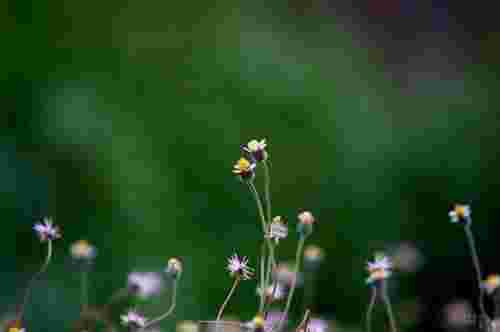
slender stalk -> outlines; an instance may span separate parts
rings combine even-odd
[[[217,315],[216,321],[219,321],[222,316],[224,310],[233,294],[239,283],[240,279],[240,277],[235,277],[234,283],[220,308]]]
[[[264,171],[265,187],[265,197],[267,212],[267,219],[270,224],[272,221],[271,203],[270,186],[271,180],[269,168],[268,164],[266,160],[263,160],[262,164],[263,164]]]
[[[490,319],[487,313],[484,306],[484,288],[481,286],[482,282],[482,274],[478,256],[476,248],[473,234],[470,227],[470,222],[464,226],[464,228],[468,243],[472,259],[476,274],[479,290],[479,308],[481,313],[482,319],[484,319],[488,326]]]
[[[50,263],[52,256],[52,241],[49,239],[47,242],[47,254],[44,262],[40,269],[32,278],[28,284],[24,297],[23,301],[20,305],[18,310],[17,321],[21,322],[24,312],[35,282],[47,269]]]
[[[81,296],[80,294],[81,300],[81,311],[83,312],[87,310],[88,308],[88,272],[86,268],[86,267],[82,269],[81,274]]]
[[[271,295],[270,300],[266,302],[263,312],[265,318],[265,316],[271,303],[274,299],[277,288],[277,282],[274,282],[272,291]],[[267,266],[266,285],[270,285],[271,283],[272,261],[271,257],[268,257]]]
[[[372,286],[372,293],[371,298],[369,304],[367,308],[366,317],[366,332],[371,332],[371,327],[372,319],[371,317],[376,299],[377,295],[377,288],[374,286]]]
[[[307,327],[309,319],[310,311],[308,308],[305,312],[304,316],[302,320],[297,327],[296,331],[300,331],[300,330],[304,325],[304,332],[307,332]]]
[[[264,243],[262,243],[261,247],[260,268],[260,296],[259,313],[263,313],[265,302],[267,284],[267,280],[265,277],[265,250],[266,248]]]
[[[247,181],[248,185],[251,192],[256,202],[259,214],[261,221],[262,230],[264,235],[268,234],[267,233],[267,224],[261,199],[259,194],[255,187],[253,181]],[[267,244],[269,251],[269,255],[271,258],[273,263],[273,267],[275,267],[276,263],[275,262],[274,247],[271,241],[271,239],[266,236],[265,235],[265,240]]]
[[[294,278],[293,277],[291,288],[288,295],[287,300],[284,311],[282,314],[278,323],[276,331],[280,331],[282,328],[286,317],[289,311],[290,307],[296,287],[298,274],[299,273],[300,265],[302,254],[303,247],[305,242],[305,237],[301,236],[298,243],[295,261],[295,265]],[[272,331],[276,330],[274,325],[271,330]]]
[[[139,331],[141,331],[153,325],[166,318],[172,314],[176,306],[177,298],[177,294],[178,282],[175,278],[173,281],[172,292],[172,297],[171,304],[167,311],[163,314],[155,318],[148,321]]]
[[[388,298],[385,281],[382,281],[383,284],[381,285],[382,291],[382,299],[386,307],[387,312],[392,332],[397,332],[397,329],[395,320],[392,308],[389,297]]]

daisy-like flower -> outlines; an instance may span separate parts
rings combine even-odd
[[[253,178],[255,174],[256,163],[253,161],[249,161],[248,159],[241,157],[236,163],[233,167],[233,173],[237,175],[243,180],[249,180]]]
[[[135,311],[131,310],[125,315],[121,315],[120,318],[123,325],[127,326],[140,327],[144,327],[146,323],[146,318],[141,315]]]
[[[237,254],[232,254],[234,255],[229,258],[228,259],[228,263],[227,268],[230,272],[231,276],[240,278],[244,280],[248,280],[252,278],[253,274],[253,269],[248,266],[248,261],[247,257],[242,257],[241,260]]]
[[[53,219],[45,217],[41,223],[36,223],[33,228],[39,237],[40,241],[43,242],[54,240],[60,238],[61,236],[60,232],[58,227],[54,225],[52,220]]]
[[[285,219],[280,216],[275,216],[277,217],[274,217],[270,225],[269,226],[269,230],[267,235],[266,233],[266,237],[271,239],[272,240],[277,244],[279,243],[280,239],[283,239],[287,237],[288,233],[288,229],[287,224]]]
[[[70,248],[70,253],[72,257],[73,258],[77,260],[91,260],[95,258],[96,254],[96,248],[89,243],[88,241],[84,240],[80,240],[73,243]]]
[[[165,268],[165,272],[173,278],[176,279],[181,275],[183,269],[181,261],[177,258],[173,257],[168,260],[167,267]]]
[[[392,264],[388,257],[381,253],[375,255],[375,259],[374,262],[367,262],[367,271],[369,272],[369,276],[366,280],[366,284],[371,284],[388,278],[391,274]]]
[[[128,288],[133,294],[145,299],[159,294],[162,288],[163,284],[162,280],[159,274],[154,272],[133,272],[128,275]]]
[[[268,301],[277,301],[281,300],[285,298],[286,292],[284,285],[278,282],[274,282],[274,283],[270,285],[264,289],[264,294]],[[261,296],[262,295],[262,291],[260,287],[257,287],[257,295]]]
[[[500,275],[496,274],[492,274],[487,277],[482,283],[482,287],[486,292],[489,295],[493,294],[493,293],[500,285]]]
[[[254,159],[259,162],[265,160],[267,160],[268,156],[268,154],[266,150],[265,150],[267,146],[265,138],[259,141],[254,139],[249,142],[245,145],[242,145],[242,149],[249,154]]]
[[[469,224],[471,221],[471,209],[469,205],[456,204],[453,209],[448,214],[449,218],[452,223],[460,223]]]

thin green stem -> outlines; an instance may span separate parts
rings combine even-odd
[[[397,332],[397,329],[395,320],[390,300],[387,294],[387,291],[385,281],[382,281],[383,284],[381,285],[382,291],[382,299],[386,307],[387,312],[392,332]]]
[[[269,256],[271,257],[273,264],[273,268],[275,267],[276,263],[275,264],[274,247],[270,238],[266,236],[267,234],[268,229],[263,207],[262,202],[260,198],[260,196],[253,182],[254,181],[247,181],[248,185],[251,192],[255,200],[257,205],[258,211],[261,221],[262,230],[269,250]]]
[[[295,261],[295,265],[294,276],[290,290],[288,295],[287,300],[284,311],[282,314],[278,323],[276,331],[280,331],[282,329],[285,319],[288,314],[291,304],[296,287],[297,283],[297,279],[299,271],[302,254],[303,247],[306,239],[304,236],[301,236],[298,243]],[[275,331],[275,326],[272,327],[271,331]]]
[[[35,282],[47,269],[50,263],[52,256],[52,240],[49,239],[47,242],[47,254],[44,262],[40,269],[32,278],[28,284],[24,297],[23,301],[20,305],[18,310],[17,321],[21,322],[28,300]]]
[[[371,287],[372,289],[372,293],[371,298],[369,304],[367,308],[366,317],[366,332],[371,332],[372,316],[372,314],[374,306],[376,300],[377,292],[377,288],[375,287]]]
[[[486,324],[488,325],[490,320],[489,316],[486,312],[484,305],[484,289],[482,286],[482,274],[479,260],[473,234],[471,230],[470,222],[464,226],[464,228],[469,247],[472,259],[476,274],[476,278],[478,283],[479,293],[479,308],[481,313],[482,319],[484,319]]]
[[[229,292],[219,310],[217,316],[216,321],[219,321],[222,316],[224,310],[233,294],[239,283],[240,279],[240,277],[235,277],[234,283],[233,284]]]
[[[265,243],[262,243],[261,247],[260,266],[260,296],[259,313],[263,313],[264,308],[265,304],[266,290],[267,284],[267,280],[265,277],[265,261],[266,255],[265,257],[266,248]]]
[[[271,283],[271,279],[272,265],[273,263],[271,258],[269,255],[268,259],[267,264],[266,287],[272,284],[273,286],[272,292],[270,298],[270,300],[266,302],[265,306],[263,311],[264,317],[268,310],[271,303],[274,299],[276,290],[277,288],[277,282]]]
[[[139,331],[141,331],[163,320],[168,317],[173,313],[176,306],[177,300],[177,293],[178,283],[177,279],[173,279],[172,293],[172,297],[171,304],[167,311],[163,314],[155,318],[148,321]]]
[[[263,164],[264,171],[265,187],[264,185],[265,191],[265,197],[267,212],[267,219],[270,224],[272,221],[271,199],[270,190],[270,186],[271,180],[269,168],[268,164],[266,160],[263,160],[262,164]]]

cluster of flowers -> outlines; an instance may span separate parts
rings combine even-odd
[[[324,256],[322,249],[313,245],[305,246],[306,241],[312,233],[316,220],[310,211],[302,211],[297,216],[296,229],[298,236],[295,260],[292,265],[278,262],[276,252],[281,242],[289,236],[289,225],[284,217],[272,215],[271,204],[269,155],[266,140],[253,140],[241,147],[243,155],[233,167],[233,172],[242,183],[246,184],[256,204],[259,221],[262,231],[261,245],[262,249],[257,270],[250,266],[248,257],[235,253],[228,258],[226,267],[233,282],[217,313],[215,324],[234,323],[223,320],[224,311],[241,281],[256,278],[258,282],[257,293],[259,300],[258,308],[252,321],[238,325],[258,332],[281,332],[287,321],[295,290],[302,282],[301,265],[304,264],[304,273],[314,273]],[[127,286],[115,293],[104,309],[96,314],[89,308],[86,292],[87,268],[97,255],[97,249],[84,239],[71,244],[70,252],[73,259],[82,264],[82,301],[81,320],[78,331],[89,331],[88,320],[92,318],[109,322],[107,315],[109,305],[127,296],[133,296],[144,299],[159,295],[164,283],[164,277],[158,272],[133,272],[128,275]],[[479,284],[479,304],[481,321],[485,331],[492,331],[496,326],[484,309],[483,294],[500,297],[500,275],[490,275],[483,282],[471,228],[472,222],[470,206],[458,204],[448,213],[451,223],[464,225]],[[368,273],[366,283],[372,291],[366,315],[366,331],[371,332],[371,316],[376,300],[380,299],[385,306],[392,332],[398,332],[386,286],[395,265],[390,257],[381,252],[375,254],[374,261],[367,262],[366,269]],[[164,274],[172,284],[171,304],[167,311],[156,318],[148,319],[134,308],[120,316],[121,323],[133,331],[143,331],[170,316],[176,307],[177,285],[183,270],[180,258],[169,258]],[[50,218],[45,218],[42,222],[36,223],[33,228],[42,243],[47,243],[47,256],[40,270],[33,278],[26,290],[23,302],[19,306],[15,319],[10,322],[7,332],[27,332],[23,326],[23,316],[34,282],[47,268],[52,258],[52,242],[62,237],[60,231]],[[324,332],[328,329],[325,321],[313,317],[309,308],[305,307],[303,318],[295,328],[295,332]],[[261,167],[263,171],[264,187],[263,200],[255,183],[257,172]],[[282,300],[286,301],[284,307],[277,311],[272,309],[272,305]]]
[[[130,296],[144,300],[160,294],[164,281],[160,273],[152,272],[132,272],[128,275],[127,286],[115,292],[110,301],[100,310],[95,311],[88,306],[87,299],[86,279],[89,267],[97,255],[97,249],[85,240],[79,240],[71,245],[70,252],[71,256],[80,268],[82,279],[81,312],[80,319],[76,324],[76,330],[87,331],[99,321],[108,326],[112,326],[111,319],[107,317],[109,306]],[[25,309],[35,282],[40,275],[45,272],[52,258],[52,242],[62,237],[59,227],[54,224],[51,218],[45,218],[40,222],[36,223],[33,228],[41,243],[47,243],[47,253],[46,258],[40,270],[35,275],[26,289],[23,301],[19,305],[15,318],[7,323],[8,332],[26,332],[23,321]],[[144,330],[169,316],[175,308],[177,283],[182,273],[182,264],[180,259],[173,257],[168,260],[164,273],[166,277],[173,281],[172,303],[167,312],[153,319],[147,319],[133,309],[120,316],[121,323],[133,329]]]

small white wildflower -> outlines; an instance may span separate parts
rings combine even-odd
[[[179,277],[183,271],[183,267],[181,262],[178,258],[174,257],[173,257],[168,260],[167,267],[165,268],[165,272],[173,278],[175,279]]]
[[[267,146],[265,138],[259,141],[254,139],[249,142],[245,145],[241,146],[243,150],[251,155],[251,157],[257,161],[260,161],[267,160],[268,156],[266,149]]]
[[[469,205],[456,204],[453,209],[448,214],[449,218],[452,223],[470,223],[471,219],[471,209]]]
[[[141,315],[134,311],[129,311],[126,315],[122,315],[120,316],[122,324],[127,326],[144,327],[146,323],[146,319]]]
[[[43,242],[54,240],[60,238],[61,236],[60,232],[58,227],[54,225],[52,220],[53,219],[45,217],[41,223],[36,223],[33,228],[36,232],[39,237],[40,241]]]
[[[267,235],[266,233],[266,237],[272,240],[277,244],[278,244],[281,239],[285,239],[288,235],[288,229],[287,224],[285,218],[284,220],[281,216],[277,216],[275,217],[274,217],[270,225],[269,226],[269,230]]]
[[[486,280],[481,283],[482,288],[485,289],[486,293],[490,295],[500,286],[500,275],[496,274],[492,274],[487,277]]]
[[[133,272],[128,275],[128,286],[131,291],[136,295],[144,299],[154,296],[159,294],[162,288],[163,284],[162,280],[159,274],[154,272]]]
[[[96,254],[96,248],[89,243],[88,241],[84,240],[80,240],[73,243],[70,248],[70,253],[72,257],[73,258],[79,260],[91,260],[95,258]]]
[[[236,254],[232,254],[234,255],[229,258],[228,259],[228,263],[227,268],[230,272],[231,276],[234,276],[242,278],[244,280],[248,280],[252,278],[253,274],[253,269],[248,266],[248,261],[247,257],[244,257],[240,259],[238,255]]]
[[[367,262],[367,269],[369,273],[369,277],[366,280],[367,284],[372,284],[372,283],[386,279],[391,275],[392,264],[387,256],[380,254],[376,254],[374,262]]]

